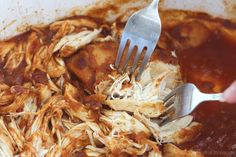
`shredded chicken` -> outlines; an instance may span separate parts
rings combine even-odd
[[[94,31],[83,31],[77,34],[73,34],[65,36],[58,42],[53,51],[55,52],[59,50],[60,50],[60,56],[65,57],[67,57],[71,55],[77,50],[82,47],[86,45],[95,39],[101,31],[101,29],[97,30],[96,28]]]
[[[142,155],[150,157],[174,156],[179,153],[189,156],[201,156],[195,151],[183,151],[172,145],[165,145],[170,142],[177,144],[188,141],[199,134],[202,125],[192,121],[192,117],[188,116],[160,127],[155,121],[166,108],[163,103],[163,99],[173,88],[182,83],[178,65],[169,64],[159,60],[152,60],[138,82],[127,74],[119,75],[111,65],[114,61],[120,32],[115,24],[108,24],[104,22],[96,23],[94,19],[87,17],[77,17],[55,22],[46,28],[33,28],[27,34],[8,41],[0,42],[0,78],[0,156],[4,157],[21,156],[49,157],[72,156],[79,154],[92,157]],[[102,36],[103,23],[111,27],[111,31]],[[164,144],[164,153],[158,148]],[[77,76],[79,81],[75,79],[71,72]]]
[[[96,93],[102,93],[108,96],[106,103],[110,107],[115,110],[122,110],[132,112],[138,111],[148,117],[158,117],[165,109],[162,99],[172,90],[181,83],[179,68],[178,66],[174,66],[169,64],[166,64],[161,61],[152,61],[149,65],[143,74],[139,82],[137,82],[126,74],[120,76],[116,78],[112,78],[112,80],[108,82],[102,82],[96,86]]]

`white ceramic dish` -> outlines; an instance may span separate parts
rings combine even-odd
[[[71,11],[78,10],[77,13],[80,14],[84,14],[88,8],[92,7],[95,4],[100,3],[100,5],[104,3],[116,3],[116,0],[32,0],[0,0],[0,40],[5,39],[11,37],[24,31],[26,27],[30,25],[47,24],[58,19],[65,17],[70,15]],[[236,14],[233,14],[234,10],[233,9],[236,4],[236,1],[224,0],[162,0],[160,6],[163,9],[178,9],[198,11],[205,12],[210,14],[214,16],[232,19],[236,19]],[[145,5],[144,0],[135,0],[123,6],[127,6],[122,9],[123,13],[127,10],[129,5],[137,5],[138,2],[142,5]],[[151,1],[150,0],[146,0],[145,2]]]

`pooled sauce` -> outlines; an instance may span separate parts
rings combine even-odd
[[[220,31],[213,31],[207,41],[199,46],[198,47],[186,49],[182,51],[177,52],[182,73],[183,77],[186,82],[190,82],[195,84],[199,87],[201,91],[210,93],[221,92],[227,88],[236,78],[236,40],[231,39],[222,34]],[[197,150],[201,151],[205,156],[215,156],[230,157],[236,156],[236,104],[228,104],[217,102],[205,102],[200,105],[192,114],[194,116],[195,120],[203,124],[203,129],[200,136],[192,141],[181,146],[183,148]]]

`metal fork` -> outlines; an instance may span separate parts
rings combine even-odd
[[[176,119],[183,117],[190,114],[201,102],[208,101],[222,101],[223,99],[223,95],[222,93],[212,94],[208,94],[200,92],[200,91],[194,84],[190,83],[186,83],[186,84],[180,86],[175,89],[169,94],[164,98],[164,104],[167,108],[166,110],[161,116],[163,119],[162,123],[166,124],[167,123],[175,120]]]
[[[136,45],[137,49],[137,50],[135,58],[130,73],[133,73],[136,69],[142,53],[145,48],[146,50],[144,58],[144,59],[138,73],[137,78],[139,79],[151,56],[155,48],[160,36],[161,30],[161,21],[159,16],[158,9],[159,0],[153,0],[151,4],[145,8],[133,14],[128,20],[123,32],[118,52],[115,64],[115,67],[118,68],[125,48],[129,40],[129,42],[130,42],[127,55],[126,56],[125,63],[123,68],[120,68],[120,70],[124,71],[127,67],[132,53]]]

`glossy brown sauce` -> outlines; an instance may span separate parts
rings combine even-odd
[[[226,37],[220,31],[211,32],[211,34],[206,42],[197,47],[183,50],[178,50],[176,51],[179,61],[183,78],[187,82],[191,82],[197,85],[203,92],[221,92],[231,84],[236,78],[236,42],[231,39]],[[189,142],[179,146],[183,148],[202,151],[205,156],[236,156],[236,104],[227,104],[215,102],[211,103],[207,102],[200,105],[193,113],[195,120],[203,124],[203,129],[200,135],[190,142]],[[22,84],[22,78],[20,70],[25,66],[20,67],[19,71],[15,74],[10,75],[4,71],[0,64],[0,80],[5,79],[8,81],[16,80],[18,82],[8,82],[8,84]],[[37,82],[41,83],[46,82],[45,74],[37,70],[32,78]],[[25,40],[25,37],[21,35],[11,40]],[[46,41],[50,41],[51,37],[50,32],[46,32],[47,36]],[[78,153],[77,156],[84,156],[84,153]],[[231,25],[232,29],[235,29],[236,25]],[[4,76],[8,78],[3,78]]]
[[[181,51],[177,51],[177,53],[183,77],[186,82],[191,82],[197,85],[202,91],[210,93],[221,92],[229,86],[236,78],[236,43],[234,39],[227,37],[219,31],[213,31],[210,36],[206,42],[195,48],[191,48]],[[195,120],[203,124],[203,129],[200,136],[191,142],[185,144],[180,147],[184,148],[198,150],[200,150],[206,156],[236,156],[236,104],[227,104],[216,102],[205,102],[198,107],[193,113]]]

